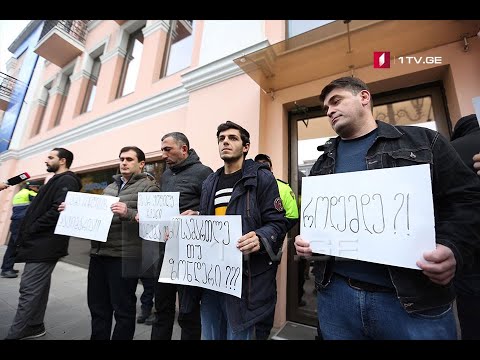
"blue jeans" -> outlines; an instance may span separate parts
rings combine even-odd
[[[455,320],[451,305],[440,309],[434,309],[418,313],[411,314],[407,313],[396,296],[395,292],[370,292],[354,289],[348,285],[345,280],[333,274],[330,284],[325,288],[317,292],[318,319],[324,340],[457,340]]]
[[[233,332],[229,324],[227,312],[226,313],[225,297],[231,295],[204,289],[201,302],[201,315],[202,337],[205,340],[250,340],[253,338],[254,330],[254,326],[238,332]]]

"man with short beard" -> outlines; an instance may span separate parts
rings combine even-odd
[[[73,153],[63,148],[54,148],[50,152],[45,163],[47,167],[47,171],[55,174],[40,190],[27,209],[24,219],[21,224],[16,244],[15,263],[26,262],[20,285],[20,296],[16,314],[7,336],[6,340],[35,338],[43,336],[46,332],[44,322],[44,318],[48,300],[52,273],[59,259],[68,255],[69,236],[53,234],[55,229],[59,215],[58,206],[64,201],[68,191],[79,192],[82,186],[80,178],[74,173],[69,170],[73,160]]]

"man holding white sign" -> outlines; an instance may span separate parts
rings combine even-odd
[[[182,132],[173,132],[164,135],[161,140],[162,159],[166,162],[167,168],[161,177],[161,192],[179,192],[179,200],[177,204],[181,212],[190,209],[197,212],[199,206],[201,189],[203,181],[213,172],[211,168],[201,163],[200,159],[194,149],[190,147],[188,138]],[[181,328],[181,340],[200,340],[201,336],[200,313],[200,305],[201,289],[194,286],[181,285],[169,283],[155,282],[155,319],[152,326],[151,340],[171,340],[175,316],[177,293],[178,291],[179,307],[178,322]],[[161,269],[165,251],[165,242],[160,242],[160,256],[156,272],[156,278],[158,279]]]
[[[228,294],[204,289],[201,303],[202,335],[205,340],[248,340],[253,338],[255,324],[264,319],[274,310],[276,302],[276,275],[278,263],[274,261],[282,245],[288,225],[275,177],[266,165],[245,159],[250,147],[250,136],[247,130],[235,123],[228,121],[217,127],[217,137],[219,154],[225,165],[208,177],[203,184],[201,196],[200,215],[242,215],[242,235],[237,241],[236,247],[244,254],[241,298]],[[193,210],[184,213],[190,215],[197,214]]]
[[[126,146],[119,151],[119,164],[120,174],[113,176],[114,182],[108,185],[104,190],[103,195],[118,197],[119,201],[112,204],[110,208],[114,214],[106,242],[93,241],[90,256],[87,291],[88,304],[91,314],[92,340],[132,340],[135,331],[136,297],[135,293],[139,275],[135,273],[135,266],[140,262],[142,242],[138,234],[138,227],[135,221],[135,217],[137,213],[138,192],[159,192],[159,187],[142,171],[145,164],[145,153],[136,146]],[[111,332],[113,316],[115,317],[115,325],[113,333]],[[125,229],[133,229],[137,230],[124,234]]]
[[[415,265],[422,270],[384,264],[392,262],[335,261],[335,257],[323,256],[315,263],[315,272],[319,323],[324,339],[457,339],[456,326],[451,304],[456,296],[451,282],[456,271],[460,271],[465,264],[470,264],[472,249],[480,234],[480,183],[473,173],[464,166],[453,148],[438,132],[423,128],[407,126],[394,126],[374,119],[372,112],[373,106],[369,89],[362,80],[352,77],[343,77],[333,81],[321,91],[320,100],[325,108],[332,127],[339,136],[326,142],[324,151],[312,168],[310,176],[428,164],[432,185],[436,250],[423,252],[423,258],[418,258]],[[394,216],[383,213],[379,193],[361,195],[357,202],[360,206],[358,214],[347,223],[356,232],[371,233],[372,238],[382,231],[382,227],[395,223]],[[354,236],[346,238],[342,231],[344,225],[332,220],[336,215],[331,211],[340,207],[341,197],[349,197],[348,190],[342,194],[343,188],[325,199],[320,199],[321,204],[328,202],[329,216],[325,216],[329,228],[334,227],[340,234],[336,237],[332,235],[324,241],[336,246],[339,241],[355,240]],[[305,215],[307,204],[303,204],[301,234],[296,237],[295,245],[298,255],[312,256],[311,240],[303,234],[316,215]],[[372,221],[377,213],[382,214],[385,223]],[[401,185],[389,180],[392,191]],[[404,204],[408,204],[408,194],[403,192]],[[328,190],[332,192],[337,191],[333,185]],[[303,199],[309,197],[304,188]],[[419,180],[406,178],[406,182]]]

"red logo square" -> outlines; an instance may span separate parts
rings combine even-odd
[[[390,68],[390,52],[386,51],[382,51],[384,52],[374,52],[374,65],[373,63],[374,68]]]

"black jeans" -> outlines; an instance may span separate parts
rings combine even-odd
[[[178,322],[181,328],[181,340],[201,340],[201,334],[200,303],[200,297],[192,297],[191,293],[185,290],[189,286],[166,283],[156,281],[154,286],[155,292],[155,319],[152,326],[151,340],[171,340],[175,318],[177,291],[179,296],[180,311],[178,317]],[[164,256],[160,256],[157,272],[157,280],[160,273],[160,269]],[[181,306],[188,303],[188,306]]]
[[[140,278],[144,289],[140,298],[142,312],[146,313],[150,313],[153,308],[154,302],[154,291],[155,281],[157,281],[153,278],[147,277],[144,277]]]
[[[135,292],[138,281],[138,275],[135,277],[126,276],[124,272],[125,264],[128,260],[118,258],[103,256],[91,256],[90,261],[88,275],[87,296],[88,304],[92,318],[91,323],[92,329],[91,340],[133,340],[135,329],[136,301],[136,296]],[[113,334],[111,334],[113,315],[115,318],[115,325]]]
[[[19,227],[22,219],[17,220],[11,220],[10,230],[11,234],[7,249],[4,255],[2,264],[1,268],[2,272],[5,271],[12,271],[15,263],[15,245],[18,234]]]

